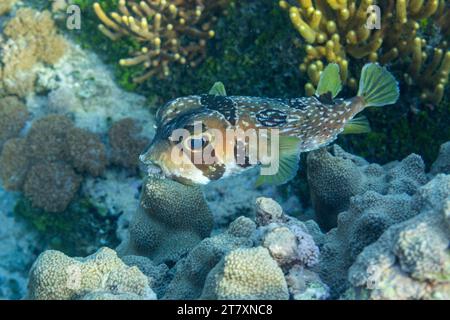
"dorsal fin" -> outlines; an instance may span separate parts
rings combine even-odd
[[[318,97],[330,91],[332,98],[336,97],[341,90],[342,86],[340,75],[339,67],[336,63],[332,63],[327,65],[327,67],[322,71],[316,91],[315,95]]]
[[[319,96],[319,98],[318,98],[321,103],[329,105],[333,105],[334,103],[332,95],[330,91],[327,92]]]
[[[225,96],[227,95],[226,92],[224,85],[222,82],[215,82],[211,89],[210,88],[209,94],[212,95],[221,96]]]

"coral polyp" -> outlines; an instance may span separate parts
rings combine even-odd
[[[144,69],[143,73],[132,80],[138,84],[154,76],[165,77],[169,76],[171,64],[188,65],[195,68],[205,57],[207,40],[216,36],[212,26],[217,19],[216,15],[225,7],[227,0],[212,1],[208,0],[157,0],[135,1],[120,0],[117,7],[118,11],[107,14],[98,2],[94,3],[93,7],[96,14],[102,23],[98,27],[102,33],[113,41],[128,37],[138,42],[140,46],[139,50],[132,53],[131,57],[119,60],[120,65],[125,67],[142,65]]]
[[[423,1],[385,1],[367,0],[359,1],[335,0],[323,1],[301,0],[292,5],[290,1],[279,1],[280,7],[288,11],[292,24],[306,43],[306,55],[299,69],[308,75],[309,81],[305,86],[306,93],[312,95],[318,83],[321,71],[327,63],[339,63],[341,70],[341,78],[350,88],[356,88],[357,82],[348,65],[357,60],[376,62],[386,64],[399,62],[405,67],[403,73],[404,83],[408,86],[416,86],[420,88],[420,97],[422,101],[437,104],[442,100],[450,71],[450,55],[448,39],[449,25],[449,11],[446,2],[441,0]],[[441,31],[436,39],[424,34],[432,28]]]

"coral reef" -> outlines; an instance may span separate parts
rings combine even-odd
[[[437,158],[430,168],[430,173],[433,174],[442,173],[446,174],[450,174],[450,142],[445,142],[447,143],[442,144]]]
[[[429,183],[421,188],[411,199],[411,208],[418,214],[413,218],[388,228],[377,241],[364,249],[350,269],[348,278],[353,287],[346,293],[346,298],[367,299],[450,299],[450,254],[448,246],[450,239],[450,176],[439,174]]]
[[[149,285],[149,279],[136,267],[129,267],[120,260],[114,251],[106,247],[100,249],[94,254],[85,258],[70,258],[61,252],[52,250],[46,251],[41,254],[33,265],[30,271],[27,299],[46,300],[111,299],[155,299],[156,297]]]
[[[14,5],[18,0],[4,0],[0,5],[0,16],[4,14],[9,12],[12,8]]]
[[[100,175],[105,169],[107,161],[106,156],[106,148],[97,136],[83,129],[76,128],[69,118],[59,115],[50,115],[45,117],[35,120],[24,138],[20,138],[8,140],[0,155],[1,164],[0,173],[4,187],[9,190],[24,191],[25,196],[30,199],[34,206],[50,212],[61,212],[65,210],[78,191],[82,178],[74,170],[80,173],[86,172],[94,176]]]
[[[420,196],[430,185],[437,185],[436,179],[440,181],[441,178],[426,175],[423,162],[419,156],[412,154],[400,162],[389,163],[382,167],[375,164],[365,164],[364,160],[349,155],[340,148],[335,147],[335,156],[329,154],[324,157],[328,161],[342,163],[345,158],[354,160],[345,163],[347,167],[352,166],[361,173],[352,183],[359,184],[362,180],[365,186],[359,193],[346,199],[337,196],[336,198],[349,204],[345,210],[337,215],[337,226],[324,235],[315,228],[308,229],[319,247],[321,255],[320,262],[315,269],[323,281],[331,288],[331,297],[336,298],[349,287],[348,270],[366,247],[377,241],[382,234],[390,227],[394,228],[405,221],[418,215],[421,211],[420,206],[425,205],[432,201]],[[353,181],[335,175],[329,175],[338,190],[347,190]],[[445,198],[447,185],[441,184],[436,192]],[[322,168],[328,171],[330,163]],[[438,203],[440,198],[432,199]],[[344,184],[339,185],[338,179]],[[327,212],[317,213],[327,215]],[[343,174],[349,170],[342,170]],[[430,178],[434,178],[426,185]],[[318,188],[315,192],[321,192]],[[320,174],[316,177],[321,178]]]
[[[118,249],[119,255],[137,255],[149,257],[156,263],[168,262],[173,264],[183,255],[190,251],[195,245],[210,234],[213,222],[211,213],[200,189],[195,186],[187,186],[168,179],[149,176],[144,183],[140,201],[140,205],[130,224],[129,231],[129,239],[123,242]]]
[[[3,32],[5,39],[0,40],[0,45],[2,52],[2,57],[0,65],[0,94],[18,95],[24,97],[35,92],[35,84],[38,77],[38,72],[41,65],[55,65],[65,53],[68,46],[66,41],[62,36],[58,35],[54,22],[49,11],[44,11],[40,12],[29,8],[21,8],[16,13],[15,17],[8,21],[4,27]]]
[[[255,204],[256,199],[261,196],[273,198],[281,203],[285,212],[292,215],[302,211],[301,205],[296,196],[287,195],[275,187],[268,185],[255,188],[255,183],[259,174],[257,167],[256,170],[252,169],[237,176],[232,179],[223,179],[209,183],[208,185],[201,187],[210,208],[213,214],[215,224],[213,233],[218,233],[226,230],[232,221],[241,216],[245,216],[253,219],[257,216]]]
[[[16,97],[12,96],[7,96],[9,97],[0,98],[0,150],[6,141],[11,138],[17,137],[22,129],[23,129],[29,117],[28,111],[25,105]]]
[[[135,256],[131,255],[129,256],[125,256],[120,259],[128,266],[135,266],[139,268],[141,272],[149,278],[150,282],[150,286],[155,293],[156,293],[158,298],[162,297],[165,291],[168,284],[169,276],[168,272],[169,270],[168,266],[164,264],[156,265],[149,259],[145,257],[139,256]]]
[[[107,131],[111,124],[126,117],[132,117],[140,125],[144,124],[143,135],[150,138],[154,131],[151,113],[148,107],[149,102],[144,96],[124,91],[118,87],[108,67],[94,54],[59,36],[53,23],[49,23],[50,13],[26,10],[17,9],[1,18],[0,105],[0,130],[1,134],[0,177],[2,186],[11,191],[22,191],[28,175],[34,165],[47,165],[52,168],[63,166],[76,172],[77,177],[83,176],[82,186],[65,210],[57,214],[37,208],[21,193],[9,193],[1,188],[0,202],[1,238],[2,252],[0,266],[0,298],[23,298],[26,274],[37,253],[49,248],[61,251],[72,256],[87,256],[102,246],[115,247],[118,243],[115,236],[118,216],[130,207],[135,211],[139,200],[133,198],[141,184],[140,178],[135,175],[122,178],[123,174],[111,166],[105,170],[107,151],[102,141],[107,142]],[[4,82],[5,78],[3,71],[7,70],[16,72],[15,66],[22,68],[21,62],[34,64],[31,68],[20,69],[13,79],[20,78],[14,87],[18,93],[9,94]],[[51,39],[52,35],[64,42],[67,47],[61,57],[53,61],[43,61],[59,51],[58,47],[49,49],[46,45],[59,45]],[[34,138],[28,141],[28,134],[37,121],[46,119],[50,114],[58,114],[58,119],[49,121],[39,129]],[[18,7],[30,5],[34,8],[46,8],[51,4],[47,1],[21,1]],[[33,188],[34,194],[44,193],[47,200],[51,198],[48,194],[54,185],[39,189],[37,183]],[[115,186],[103,189],[101,195],[93,188],[89,188],[88,181],[99,187]],[[45,133],[52,122],[56,127],[49,136]],[[45,48],[45,58],[33,50]],[[49,206],[59,205],[65,196],[59,198],[55,192],[59,204],[51,204],[44,199]],[[35,47],[34,39],[39,39],[39,48]],[[17,53],[20,60],[14,60],[13,54]],[[28,142],[33,142],[34,150],[30,149]],[[61,120],[60,116],[73,121],[68,122]],[[63,122],[67,124],[66,128],[59,127]],[[58,192],[71,189],[62,187]],[[4,32],[9,23],[8,35]],[[40,35],[33,36],[36,31]]]
[[[253,243],[251,237],[256,228],[255,223],[249,219],[244,217],[240,217],[231,223],[226,231],[216,236],[204,239],[194,248],[190,251],[186,257],[177,262],[173,279],[168,286],[164,298],[167,299],[197,299],[201,296],[205,281],[209,273],[227,253],[234,249],[251,247]]]
[[[257,212],[256,219],[257,226],[259,227],[256,233],[257,242],[260,242],[262,246],[268,249],[272,257],[280,266],[289,267],[296,265],[311,267],[318,263],[319,259],[319,250],[315,244],[314,240],[308,232],[308,228],[301,222],[296,219],[285,214],[279,204],[271,198],[259,197],[256,201],[256,208]]]
[[[323,283],[317,273],[304,268],[298,265],[297,265],[290,269],[288,274],[286,276],[286,280],[289,290],[290,295],[293,300],[324,300],[330,297],[328,286]]]
[[[325,148],[309,153],[307,159],[307,173],[312,203],[315,210],[316,219],[324,230],[328,230],[336,226],[337,215],[349,207],[351,197],[371,190],[381,194],[400,194],[404,192],[411,195],[423,184],[427,181],[424,163],[418,155],[410,155],[397,165],[387,165],[383,167],[377,164],[370,164],[362,158],[356,157],[344,151],[337,145],[332,145],[330,154]]]
[[[76,170],[81,173],[86,173],[95,177],[100,175],[106,170],[107,160],[106,148],[97,135],[86,130],[78,128],[73,128],[67,131],[66,137],[68,146],[68,155],[71,160],[71,162]]]
[[[130,37],[137,42],[139,47],[130,58],[120,60],[120,66],[128,66],[143,65],[144,73],[132,80],[135,82],[142,82],[154,76],[163,77],[169,76],[171,63],[179,63],[183,65],[188,63],[190,67],[196,67],[206,56],[206,41],[216,35],[212,28],[218,14],[223,10],[228,1],[224,0],[216,1],[197,1],[163,0],[135,1],[119,0],[117,8],[119,13],[113,12],[108,16],[97,1],[93,6],[96,14],[102,23],[98,26],[100,31],[111,40],[115,41],[123,37]]]
[[[22,190],[23,185],[29,166],[29,160],[27,156],[27,144],[25,139],[21,138],[14,138],[7,141],[3,147],[0,157],[0,179],[2,180],[2,184],[5,189],[11,191],[17,191]]]
[[[260,247],[246,249],[242,248],[233,250],[224,257],[222,261],[215,266],[208,275],[202,295],[203,299],[219,299],[224,300],[247,299],[280,300],[286,300],[290,297],[283,272],[271,257],[267,249]]]
[[[35,207],[44,209],[49,212],[61,212],[65,210],[77,192],[82,178],[76,174],[70,165],[62,163],[41,162],[31,167],[28,172],[23,188],[24,195],[30,200]]]
[[[257,221],[265,221],[270,223],[256,225],[251,219],[244,217],[239,217],[230,224],[227,230],[212,237],[205,239],[190,251],[186,257],[178,261],[174,268],[175,272],[172,280],[168,286],[164,296],[165,299],[219,299],[227,297],[237,299],[262,299],[287,298],[306,299],[311,296],[320,299],[328,298],[328,288],[320,279],[317,274],[309,269],[319,261],[319,251],[308,231],[306,225],[292,217],[285,215],[275,201],[269,198],[261,198],[256,200]],[[264,265],[258,272],[269,272],[268,277],[275,281],[268,285],[267,290],[253,286],[254,274],[254,268],[248,269],[233,270],[229,266],[227,276],[223,278],[227,257],[236,254],[241,257],[237,252],[243,252],[248,249],[256,251],[255,256],[244,254],[250,258],[242,262],[244,266],[248,264],[255,266],[260,264],[253,259],[261,260]],[[247,285],[243,281],[241,289],[237,283],[234,272],[238,272],[241,279],[248,279]],[[220,283],[223,279],[223,285],[234,287],[235,291],[222,291]],[[288,236],[285,238],[277,238],[280,230]],[[271,219],[267,216],[276,217]]]
[[[400,61],[404,64],[408,64],[403,75],[405,84],[420,87],[420,97],[422,101],[437,104],[442,100],[450,71],[450,55],[448,39],[443,35],[448,34],[450,29],[448,23],[449,13],[447,4],[441,0],[422,2],[424,1],[376,1],[372,0],[358,1],[300,1],[296,4],[290,5],[291,1],[279,1],[280,6],[289,12],[290,19],[294,27],[308,44],[305,50],[307,55],[300,66],[301,72],[307,72],[310,80],[305,86],[306,93],[312,95],[318,83],[320,73],[326,63],[335,62],[339,64],[341,69],[341,79],[354,89],[357,85],[356,75],[351,73],[349,66],[354,60],[377,61],[384,64]],[[428,22],[427,30],[433,24],[439,29],[443,38],[435,40],[423,35],[421,28],[423,19]]]
[[[150,142],[149,139],[141,135],[142,131],[142,127],[137,122],[137,121],[131,118],[125,118],[114,123],[109,130],[108,134],[109,138],[109,143],[111,147],[111,161],[115,164],[133,170],[137,170],[139,166],[139,155],[143,153],[143,152]]]

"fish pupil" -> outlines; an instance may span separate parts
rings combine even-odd
[[[192,150],[196,150],[202,148],[203,148],[207,145],[208,141],[203,137],[201,138],[192,138],[190,141],[190,146]]]

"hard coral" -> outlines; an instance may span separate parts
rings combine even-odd
[[[7,40],[0,43],[2,51],[2,57],[0,67],[1,80],[0,89],[8,94],[12,94],[20,96],[25,96],[33,92],[36,79],[37,79],[37,72],[32,69],[40,64],[55,64],[63,55],[67,47],[67,44],[63,37],[57,34],[57,30],[49,12],[47,11],[39,12],[29,8],[22,8],[17,11],[16,16],[7,22],[4,28],[4,33]]]
[[[213,222],[211,213],[200,189],[194,186],[187,186],[171,180],[157,177],[147,177],[141,195],[140,206],[131,222],[129,232],[129,240],[122,243],[118,250],[121,255],[139,255],[151,258],[155,263],[168,262],[175,262],[194,247],[199,242],[210,234]]]
[[[225,256],[222,260],[209,274],[206,280],[205,287],[202,296],[205,299],[252,299],[275,300],[287,300],[289,296],[287,285],[284,276],[283,272],[272,258],[267,249],[260,247],[243,249],[233,250]]]
[[[371,190],[381,194],[399,194],[403,193],[414,194],[419,187],[427,182],[424,163],[419,156],[412,154],[400,162],[382,167],[376,164],[370,164],[363,159],[349,154],[344,151],[338,146],[334,144],[329,151],[322,149],[309,153],[307,160],[307,173],[313,207],[314,207],[317,220],[324,231],[336,226],[337,215],[349,207],[351,197]]]
[[[215,267],[224,256],[232,250],[239,248],[251,247],[253,244],[251,237],[256,229],[255,223],[247,217],[239,217],[231,223],[226,231],[218,235],[203,240],[189,252],[187,256],[177,262],[173,279],[168,286],[164,298],[167,299],[197,299],[201,296],[204,285],[209,272]]]
[[[440,148],[439,154],[436,160],[432,165],[430,171],[430,173],[434,174],[441,173],[450,174],[450,142],[449,142],[442,144]]]
[[[29,165],[29,160],[26,153],[27,151],[27,145],[25,139],[20,138],[9,139],[4,145],[0,157],[0,178],[2,181],[3,186],[6,190],[15,191],[21,191],[23,184]]]
[[[170,74],[170,67],[172,63],[188,64],[192,67],[196,67],[205,56],[206,40],[214,37],[215,33],[212,28],[217,15],[228,1],[224,0],[215,1],[209,0],[187,0],[149,0],[143,1],[119,0],[118,7],[118,12],[112,12],[109,16],[104,11],[99,3],[93,3],[95,12],[102,23],[99,27],[100,31],[114,42],[123,37],[131,38],[138,42],[141,47],[139,51],[134,52],[132,57],[120,60],[120,65],[125,66],[143,65],[144,72],[141,76],[134,78],[134,82],[142,82],[153,76],[165,77]]]
[[[420,213],[411,219],[391,227],[374,243],[363,250],[349,271],[349,280],[353,287],[346,294],[346,298],[393,299],[450,299],[450,253],[448,248],[450,229],[450,176],[441,174],[435,177],[431,182],[421,188],[412,200],[413,205]]]
[[[17,98],[12,96],[7,96],[9,97],[0,98],[0,151],[2,146],[8,139],[13,138],[18,136],[20,132],[24,127],[29,117],[29,113],[25,105],[21,102]]]
[[[73,122],[68,117],[57,115],[49,115],[33,122],[26,136],[22,138],[8,140],[0,155],[2,162],[0,169],[0,177],[8,190],[23,191],[35,207],[51,212],[59,212],[65,210],[78,190],[82,177],[75,173],[74,169],[80,173],[86,172],[95,176],[100,175],[105,169],[107,163],[106,154],[106,148],[97,136],[87,131],[75,128]]]
[[[111,127],[108,133],[110,146],[111,146],[111,161],[115,164],[133,170],[137,170],[139,163],[139,155],[143,152],[150,142],[149,139],[141,135],[142,128],[133,118],[125,118],[114,123]]]
[[[79,172],[85,172],[93,176],[100,176],[104,171],[107,164],[107,159],[106,148],[97,135],[86,130],[78,128],[71,128],[66,134],[68,150],[68,154],[75,169]]]
[[[32,166],[29,170],[23,187],[24,195],[34,204],[32,205],[43,209],[49,212],[60,212],[65,210],[77,192],[81,182],[82,178],[76,174],[70,165],[62,163],[48,163],[42,162]]]
[[[348,199],[348,207],[337,215],[337,226],[324,235],[314,228],[308,228],[319,247],[321,255],[317,270],[322,279],[330,288],[331,297],[336,298],[349,287],[348,270],[366,248],[377,241],[388,228],[392,228],[420,214],[425,210],[436,211],[433,204],[438,204],[448,197],[447,183],[437,176],[431,182],[424,186],[433,176],[425,174],[425,168],[423,162],[419,156],[412,154],[400,162],[389,163],[383,167],[372,164],[368,164],[354,159],[352,165],[363,173],[363,182],[365,186],[360,193]],[[348,157],[343,150],[337,152],[340,156]],[[336,177],[336,188],[340,188],[338,175]],[[340,179],[345,183],[350,183],[346,179]],[[328,170],[328,166],[324,166],[322,170]],[[434,180],[441,181],[439,186]],[[415,257],[411,256],[411,261],[415,261]],[[434,190],[434,192],[429,192],[425,190]],[[428,188],[431,184],[434,188]]]
[[[147,258],[142,256],[137,256],[131,255],[127,256],[121,257],[121,259],[126,265],[130,266],[134,266],[138,267],[141,272],[149,278],[151,289],[156,293],[158,297],[162,297],[165,291],[168,284],[168,275],[169,269],[166,264],[155,265],[151,260]]]
[[[66,136],[68,131],[73,128],[73,124],[71,120],[65,116],[59,115],[50,115],[34,121],[27,135],[27,142],[29,150],[28,152],[30,157],[34,160],[41,161],[51,161],[68,160],[67,141]]]
[[[71,258],[58,251],[48,250],[41,254],[32,266],[30,273],[27,299],[46,300],[113,299],[127,298],[144,299],[156,299],[155,295],[149,285],[149,279],[136,267],[128,267],[118,258],[114,250],[107,248],[101,248],[94,254],[85,258]]]
[[[291,268],[286,276],[286,280],[288,285],[289,291],[293,300],[326,300],[329,296],[329,290],[328,286],[323,283],[317,273],[315,273],[300,266],[297,265]]]
[[[404,75],[404,80],[407,85],[413,86],[417,85],[421,90],[420,98],[424,101],[438,104],[442,99],[450,71],[450,55],[448,39],[444,38],[427,42],[426,37],[422,33],[421,23],[424,19],[438,28],[443,35],[448,34],[450,29],[448,24],[449,16],[448,4],[443,0],[417,1],[395,0],[383,1],[370,0],[358,1],[321,1],[303,0],[291,6],[291,1],[279,1],[281,7],[289,11],[290,18],[293,25],[308,44],[306,48],[306,56],[300,67],[301,71],[307,72],[310,80],[305,86],[305,91],[310,95],[314,93],[314,87],[317,86],[321,71],[326,63],[337,62],[340,66],[342,80],[355,89],[357,85],[356,75],[352,75],[349,66],[354,60],[375,61],[385,64],[398,61],[409,64],[407,71]],[[379,18],[376,13],[382,14]]]

